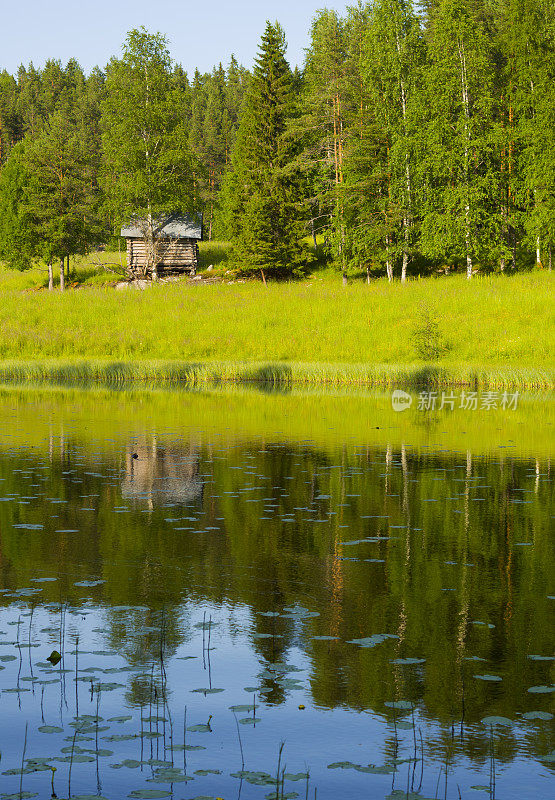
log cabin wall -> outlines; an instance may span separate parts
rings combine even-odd
[[[198,247],[195,239],[172,239],[168,238],[157,241],[157,269],[162,272],[180,272],[189,270],[194,272],[198,264]],[[142,239],[134,238],[127,238],[127,260],[128,268],[132,270],[144,270],[146,259],[146,250],[145,243]]]

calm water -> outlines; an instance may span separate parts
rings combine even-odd
[[[553,533],[553,398],[522,402],[517,411],[479,412],[392,412],[388,396],[328,398],[293,396],[22,392],[0,392],[0,797],[27,797],[184,798],[264,798],[276,796],[276,774],[282,776],[277,797],[344,798],[547,798],[553,795],[554,604]],[[63,657],[55,666],[46,659],[56,649]]]

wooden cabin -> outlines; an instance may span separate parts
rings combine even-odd
[[[155,246],[157,261],[157,271],[160,276],[187,272],[191,275],[195,275],[198,264],[198,241],[202,240],[202,213],[194,214],[172,214],[154,222]],[[146,277],[146,220],[137,219],[122,227],[121,236],[127,240],[127,260],[128,270],[138,277]]]

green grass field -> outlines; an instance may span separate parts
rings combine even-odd
[[[105,284],[118,279],[94,262],[118,263],[119,254],[106,252],[76,263],[72,278],[79,288],[64,293],[32,290],[45,284],[47,274],[38,268],[23,274],[0,268],[0,380],[47,380],[49,373],[62,383],[65,375],[71,382],[85,379],[122,382],[127,379],[202,382],[261,380],[277,383],[382,383],[415,384],[421,382],[552,387],[554,326],[552,274],[543,271],[478,277],[469,282],[461,275],[413,280],[404,286],[379,279],[368,285],[359,279],[344,287],[338,274],[325,269],[300,282],[272,284],[230,282],[229,275],[219,284],[204,285],[170,284],[152,286],[142,292],[132,289],[117,291]],[[414,333],[423,327],[426,308],[437,326],[438,357],[430,362],[422,353]],[[215,265],[212,273],[225,273],[225,247],[217,243],[203,243],[201,266]]]

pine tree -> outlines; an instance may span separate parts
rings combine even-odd
[[[314,18],[311,29],[311,43],[306,55],[301,113],[293,128],[295,134],[302,143],[300,162],[309,181],[310,189],[307,194],[313,236],[317,232],[323,232],[335,263],[344,272],[346,267],[345,256],[345,243],[346,229],[343,198],[345,140],[347,129],[346,113],[348,108],[346,79],[347,67],[346,35],[344,22],[335,11],[321,10]]]
[[[287,121],[293,107],[293,99],[291,95],[292,74],[285,57],[285,41],[283,32],[279,25],[268,22],[262,40],[232,156],[232,170],[227,176],[223,192],[229,229],[233,237],[233,261],[244,271],[260,271],[264,280],[267,272],[276,275],[289,275],[301,272],[308,256],[302,243],[303,223],[299,216],[298,202],[299,198],[298,175],[293,167],[294,143],[287,134]]]

